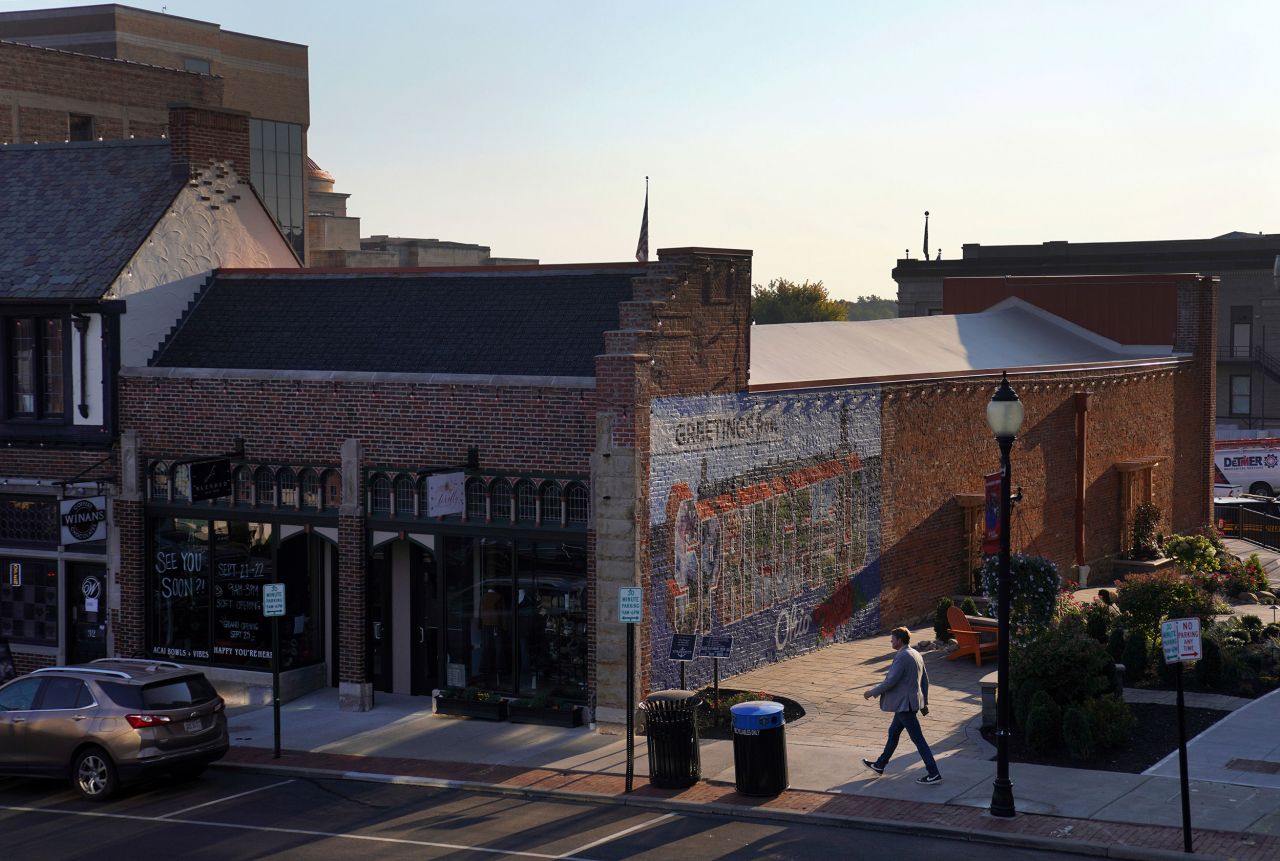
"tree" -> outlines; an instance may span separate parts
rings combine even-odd
[[[875,296],[860,296],[855,301],[839,300],[845,307],[847,319],[852,321],[897,318],[897,305],[896,300],[883,298]]]
[[[846,319],[844,307],[840,301],[831,299],[822,281],[797,283],[783,278],[775,278],[765,287],[753,285],[751,311],[754,323],[762,324],[842,320]]]

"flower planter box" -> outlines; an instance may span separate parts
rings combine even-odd
[[[532,707],[528,706],[513,705],[509,706],[509,721],[515,723],[535,724],[570,728],[583,726],[583,709],[579,706],[565,709]]]
[[[1112,579],[1117,580],[1123,580],[1128,574],[1146,574],[1175,567],[1174,560],[1166,558],[1151,560],[1135,560],[1115,559],[1112,563]]]
[[[508,720],[508,705],[506,701],[502,700],[486,702],[435,697],[436,714],[467,717],[498,721]]]

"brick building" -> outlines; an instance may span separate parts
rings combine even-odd
[[[306,134],[309,123],[308,56],[306,46],[224,30],[217,24],[113,4],[0,13],[0,142],[20,143],[159,138],[166,134],[169,104],[181,103],[230,109],[248,114],[251,138],[250,163],[241,166],[299,255],[305,259],[306,190],[305,185]]]
[[[983,478],[999,461],[983,412],[1003,370],[1026,402],[1027,420],[1014,452],[1014,480],[1025,489],[1013,535],[1015,547],[1046,554],[1067,572],[1102,571],[1124,544],[1128,511],[1145,499],[1162,506],[1165,531],[1191,529],[1209,518],[1215,281],[1194,276],[1151,276],[1123,282],[1149,313],[1133,325],[1113,325],[1114,279],[959,281],[947,286],[954,314],[921,319],[751,327],[751,253],[720,249],[663,249],[657,263],[343,273],[220,272],[153,363],[122,376],[123,513],[133,554],[121,560],[122,653],[164,655],[205,664],[224,683],[265,684],[259,588],[274,577],[288,582],[289,688],[337,685],[345,708],[372,708],[377,690],[422,694],[444,684],[469,684],[515,696],[550,691],[588,704],[602,724],[624,718],[625,627],[617,622],[617,588],[640,585],[649,596],[640,641],[640,690],[673,685],[678,666],[665,658],[671,633],[731,634],[736,642],[726,673],[915,619],[970,582]],[[245,444],[224,497],[199,503],[175,479],[173,464],[226,451],[238,436]],[[702,681],[710,668],[695,663],[690,680]]]
[[[1114,274],[1194,272],[1219,278],[1217,321],[1218,362],[1216,399],[1218,436],[1231,438],[1273,435],[1280,422],[1280,297],[1276,296],[1280,264],[1280,234],[1255,234],[1236,231],[1209,239],[1079,243],[1054,240],[1037,245],[1000,245],[964,244],[961,259],[943,260],[898,259],[891,275],[898,284],[898,315],[904,317],[943,313],[943,280],[955,277]]]
[[[114,575],[121,555],[113,510],[117,487],[118,367],[130,364],[146,364],[214,266],[226,264],[286,267],[300,265],[271,217],[236,168],[248,164],[247,117],[238,112],[176,107],[169,116],[170,139],[22,144],[0,147],[0,352],[0,565],[6,576],[0,587],[0,639],[10,640],[18,669],[101,656],[118,647],[108,617],[121,611]]]

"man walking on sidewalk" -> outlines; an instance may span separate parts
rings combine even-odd
[[[897,627],[891,633],[891,644],[896,653],[884,680],[864,693],[864,700],[879,695],[881,711],[893,712],[886,745],[879,758],[874,762],[865,758],[861,761],[879,776],[883,773],[897,746],[901,734],[904,728],[915,745],[926,768],[926,775],[916,779],[917,784],[936,784],[942,779],[931,751],[923,735],[916,713],[928,715],[928,677],[921,654],[909,646],[910,632],[906,627]]]

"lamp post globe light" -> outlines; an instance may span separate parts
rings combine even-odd
[[[1007,373],[1002,373],[1001,383],[989,402],[986,411],[987,422],[999,445],[1001,458],[1000,523],[998,591],[997,744],[997,770],[990,809],[992,816],[1013,817],[1016,813],[1009,771],[1008,744],[1010,732],[1009,656],[1010,566],[1010,513],[1011,479],[1010,451],[1024,418],[1023,405],[1007,380]]]

